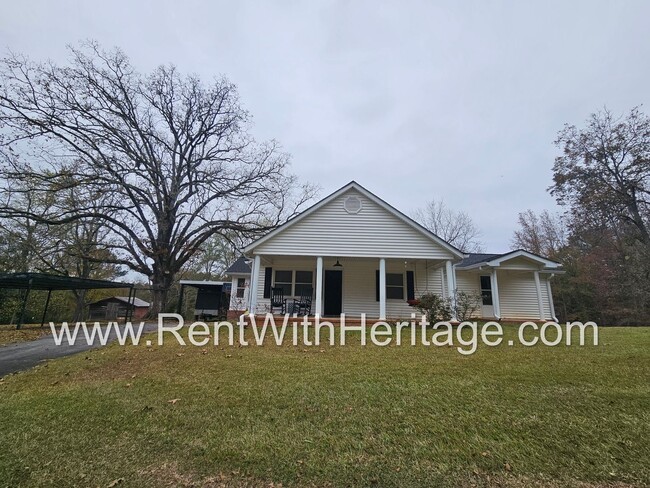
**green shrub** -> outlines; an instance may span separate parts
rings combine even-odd
[[[453,306],[457,320],[462,322],[470,319],[478,312],[482,302],[481,294],[471,294],[460,291],[457,290],[455,294],[455,303]]]
[[[419,298],[414,306],[424,315],[425,315],[430,323],[434,323],[438,321],[447,321],[451,319],[452,315],[452,310],[449,301],[434,293],[426,293],[419,297]]]

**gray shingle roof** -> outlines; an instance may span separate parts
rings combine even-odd
[[[503,254],[497,254],[475,253],[470,253],[468,257],[464,258],[460,263],[458,263],[457,267],[465,267],[480,263],[489,261],[498,257],[503,256]]]
[[[244,256],[240,256],[226,271],[226,274],[246,274],[251,273],[251,268],[249,264],[247,264],[247,260]]]
[[[470,253],[468,257],[464,259],[456,266],[460,268],[467,267],[481,263],[487,262],[495,259],[513,254],[522,251],[542,259],[554,262],[554,261],[534,253],[532,253],[523,249],[516,249],[516,250],[505,252],[507,253],[496,254],[474,253]]]

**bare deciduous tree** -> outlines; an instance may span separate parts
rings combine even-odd
[[[417,209],[413,214],[413,218],[423,226],[438,236],[459,249],[465,252],[482,252],[481,233],[471,218],[467,213],[460,211],[455,211],[447,207],[443,200],[437,200],[433,199],[423,208]]]
[[[515,231],[511,242],[514,248],[520,248],[539,255],[551,258],[557,257],[560,251],[567,243],[567,232],[562,217],[556,214],[552,214],[546,210],[542,211],[539,215],[529,209],[524,212],[519,213],[518,220],[519,228]]]
[[[296,213],[315,191],[308,185],[300,185],[288,171],[288,157],[274,141],[258,143],[249,135],[250,115],[241,107],[235,85],[222,78],[207,86],[194,76],[182,77],[174,67],[162,66],[146,77],[138,73],[120,50],[105,51],[92,42],[79,48],[70,48],[71,60],[65,67],[49,63],[32,63],[24,57],[13,55],[0,62],[0,147],[6,158],[2,170],[4,183],[0,213],[6,216],[24,216],[52,226],[85,219],[99,219],[110,231],[108,246],[118,257],[113,261],[149,277],[153,287],[152,314],[164,309],[168,291],[176,274],[211,236],[227,232],[255,235],[271,229]],[[55,204],[44,213],[35,213],[15,204],[16,192],[25,187],[31,195],[42,195],[63,190],[79,192],[78,205],[73,209]]]

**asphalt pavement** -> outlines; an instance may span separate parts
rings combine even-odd
[[[0,377],[30,368],[45,360],[67,356],[85,351],[102,347],[96,335],[92,344],[88,344],[80,330],[78,339],[74,345],[68,345],[65,336],[61,345],[57,345],[54,341],[54,337],[50,334],[34,340],[14,343],[4,346],[0,346]],[[143,334],[156,331],[157,327],[157,323],[147,323],[143,329]],[[112,330],[109,339],[108,343],[115,341],[116,337],[114,329]]]

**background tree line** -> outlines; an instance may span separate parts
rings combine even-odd
[[[650,119],[635,107],[626,116],[618,117],[606,110],[593,114],[582,129],[568,124],[560,131],[556,143],[562,154],[555,159],[553,183],[549,190],[563,210],[563,214],[553,214],[547,211],[536,213],[528,210],[519,214],[518,227],[513,236],[513,245],[561,262],[567,272],[554,278],[553,291],[557,314],[563,319],[591,319],[603,324],[649,324],[650,309]]]

